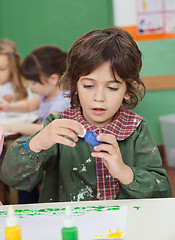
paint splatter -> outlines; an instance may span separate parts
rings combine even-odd
[[[116,238],[114,239],[119,238],[121,238],[123,233],[125,232],[123,231],[124,232],[119,232],[119,227],[118,230],[116,232],[112,233],[110,228],[109,230],[110,234],[106,236],[108,237],[107,238],[114,238],[112,239]],[[103,235],[93,235],[93,237],[98,237],[99,238],[100,237],[102,239],[106,239],[106,237]]]
[[[98,237],[99,239],[99,237],[103,239],[104,239],[104,235],[93,235],[94,237]]]
[[[25,149],[29,152],[31,151],[28,145],[28,142],[26,141],[24,141],[23,145]]]
[[[86,160],[85,163],[88,163],[92,161],[90,158]]]
[[[156,147],[152,148],[147,148],[147,150],[148,150],[152,153],[149,153],[153,156],[156,155]]]
[[[17,144],[17,141],[15,141],[13,145],[13,148],[15,148]]]
[[[92,195],[93,191],[92,188],[88,187],[90,186],[85,186],[85,188],[80,190],[79,194],[77,196],[77,201],[81,201],[79,200],[84,199],[85,194],[86,195],[92,197],[94,197]]]
[[[55,215],[63,214],[65,210],[65,208],[44,208],[46,209],[32,210],[27,209],[21,210],[19,209],[15,210],[16,215],[21,218],[25,217],[26,216],[46,215],[48,216]],[[78,207],[76,207],[73,209],[72,210],[73,215],[79,215],[80,213],[83,215],[87,212],[96,212],[109,211],[120,210],[120,206],[116,205],[114,206],[97,206],[99,207],[94,206]],[[2,216],[2,217],[7,215],[7,211],[0,211],[0,216]]]
[[[19,167],[18,170],[18,172],[22,172],[23,171],[23,167]]]
[[[106,237],[110,238],[121,238],[123,233],[125,232],[119,232],[119,228],[118,228],[117,232],[113,233],[111,233],[111,229],[109,229],[110,234]]]
[[[132,207],[138,210],[141,208],[137,206]]]
[[[161,182],[161,180],[157,179],[156,180],[156,181],[159,185]]]
[[[80,172],[84,172],[87,171],[86,167],[83,163],[82,165],[82,170],[81,168]]]

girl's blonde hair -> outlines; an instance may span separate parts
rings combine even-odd
[[[11,40],[5,39],[0,39],[0,55],[4,55],[8,56],[10,67],[12,79],[12,84],[14,91],[16,100],[20,100],[25,98],[27,97],[26,82],[25,78],[21,75],[20,69],[22,61],[17,49],[16,45]]]

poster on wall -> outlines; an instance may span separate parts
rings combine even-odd
[[[137,21],[138,21],[137,25],[138,31],[138,35],[147,35],[164,34],[175,33],[175,0],[137,0]]]

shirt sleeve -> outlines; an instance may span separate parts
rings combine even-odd
[[[54,104],[52,104],[49,110],[50,113],[54,112],[58,112],[66,110],[65,109],[70,107],[70,98],[67,98],[63,96],[61,97],[60,97],[59,101],[54,102],[56,103]],[[59,105],[58,103],[59,102]]]
[[[129,164],[134,173],[134,181],[128,185],[124,185],[120,183],[121,193],[119,194],[119,198],[139,198],[172,197],[172,192],[171,187],[166,171],[162,167],[162,161],[157,146],[152,137],[148,129],[146,120],[138,127],[138,128],[134,138],[133,143],[134,150],[133,151],[133,164]]]
[[[28,137],[18,139],[13,142],[8,149],[5,157],[3,160],[1,174],[1,180],[8,185],[18,190],[31,191],[38,183],[42,179],[43,173],[44,165],[46,165],[48,161],[52,161],[54,152],[56,155],[56,150],[57,148],[55,143],[50,149],[36,153],[30,150],[29,145],[30,140],[35,136],[38,132],[33,135]],[[45,120],[45,125],[52,121],[53,115],[51,115]]]

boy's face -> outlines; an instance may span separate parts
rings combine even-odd
[[[0,84],[2,85],[6,83],[10,80],[11,74],[9,63],[9,61],[8,56],[4,55],[0,55]]]
[[[124,81],[120,77],[116,75],[117,83],[112,74],[109,61],[103,64],[88,75],[80,77],[77,83],[77,93],[79,96],[80,104],[82,108],[82,112],[84,117],[87,122],[98,127],[102,127],[111,122],[114,115],[120,107],[124,98],[129,100],[129,96],[126,93],[126,85]]]

